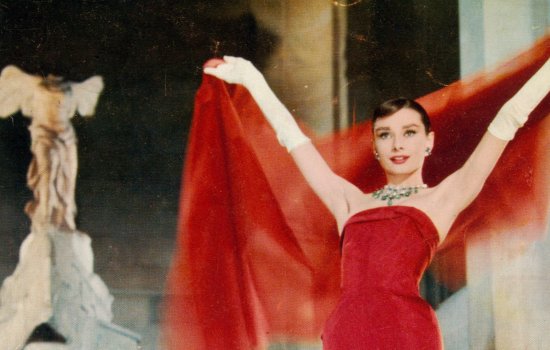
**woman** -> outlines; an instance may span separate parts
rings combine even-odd
[[[205,68],[205,72],[231,83],[242,84],[247,88],[275,131],[280,143],[287,148],[306,180],[335,218],[341,235],[342,257],[342,298],[327,322],[323,334],[324,349],[442,349],[441,338],[434,312],[418,295],[418,281],[429,263],[438,244],[444,240],[454,220],[476,197],[508,142],[525,122],[528,115],[550,90],[550,61],[546,63],[498,113],[477,147],[463,166],[436,186],[429,188],[423,183],[422,170],[424,160],[433,150],[434,138],[427,114],[418,103],[405,99],[398,99],[385,102],[375,110],[373,121],[373,149],[386,175],[387,183],[385,187],[370,194],[365,194],[352,184],[333,173],[309,140],[300,130],[290,114],[270,89],[260,72],[249,62],[241,58],[225,57],[224,62],[214,67]]]

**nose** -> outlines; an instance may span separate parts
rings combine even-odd
[[[392,151],[396,151],[403,150],[403,147],[401,137],[397,136],[393,138],[393,140]]]

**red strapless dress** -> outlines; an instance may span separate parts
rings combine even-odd
[[[440,332],[435,314],[431,306],[420,297],[418,287],[421,276],[429,264],[438,244],[439,239],[436,228],[428,216],[417,208],[404,206],[388,206],[362,211],[352,216],[345,224],[341,239],[342,261],[342,297],[326,323],[322,338],[324,350],[385,349],[416,350],[427,349],[431,350],[443,348]]]

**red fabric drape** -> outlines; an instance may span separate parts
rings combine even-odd
[[[270,340],[318,341],[324,322],[335,303],[339,292],[339,264],[338,237],[333,219],[308,187],[287,153],[277,142],[273,132],[246,90],[239,86],[228,85],[210,76],[205,76],[196,97],[194,115],[183,177],[177,247],[167,287],[164,333],[167,349],[262,349]],[[468,235],[482,235],[504,229],[530,228],[531,240],[536,240],[547,220],[550,159],[546,153],[549,148],[549,118],[543,119],[550,111],[550,98],[546,97],[507,149],[477,200],[458,218],[433,265],[439,279],[453,290],[464,284],[464,238]],[[431,114],[436,136],[434,152],[426,164],[425,178],[430,185],[436,184],[464,163],[500,107],[550,55],[550,37],[546,37],[527,52],[496,69],[453,84],[418,100]],[[315,144],[334,170],[367,192],[384,184],[383,173],[372,156],[370,126],[367,122],[342,132],[315,140]]]

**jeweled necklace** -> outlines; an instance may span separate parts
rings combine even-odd
[[[397,200],[403,197],[408,197],[412,194],[416,194],[420,189],[424,189],[428,187],[425,183],[420,185],[406,187],[402,186],[398,186],[386,185],[382,188],[377,190],[372,193],[373,198],[378,199],[383,201],[387,201],[387,205],[390,206],[392,205],[394,200]]]

